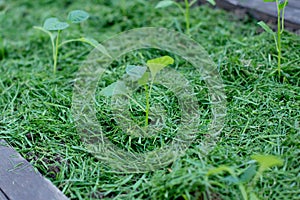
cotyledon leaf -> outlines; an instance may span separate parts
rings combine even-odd
[[[143,76],[147,69],[147,67],[139,66],[132,65],[128,65],[126,68],[126,72],[130,77],[133,80],[131,81],[136,81],[143,77]]]
[[[69,27],[69,24],[68,23],[59,21],[57,18],[49,18],[45,20],[43,27],[45,30],[54,31],[63,30]]]
[[[73,10],[75,11],[71,11],[68,15],[68,20],[72,22],[73,23],[79,23],[84,21],[88,19],[89,18],[89,14],[86,12],[82,10]]]
[[[148,82],[150,77],[150,73],[149,72],[145,72],[143,76],[138,80],[138,84],[140,85],[144,85]]]
[[[275,156],[271,155],[255,155],[251,156],[251,158],[257,161],[260,167],[259,167],[261,172],[265,171],[266,170],[271,167],[275,166],[279,166],[283,165],[283,160]]]
[[[117,81],[106,87],[100,91],[100,94],[104,96],[109,97],[116,95],[126,95],[128,92],[127,87],[126,87],[124,82],[122,81]]]
[[[162,57],[161,57],[150,60],[147,61],[147,66],[149,67],[151,74],[153,80],[154,78],[158,72],[164,68],[165,67],[169,65],[174,63],[174,59],[169,56],[164,56]]]

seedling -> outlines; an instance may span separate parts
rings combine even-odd
[[[186,29],[186,34],[190,36],[190,10],[191,6],[195,4],[197,1],[198,0],[194,0],[190,2],[188,1],[190,0],[185,0],[185,8],[179,3],[173,0],[163,0],[158,3],[155,8],[165,8],[170,6],[173,5],[177,6],[179,9],[183,14],[185,19]],[[215,1],[213,0],[207,0],[210,4],[215,5]]]
[[[53,62],[53,72],[56,73],[57,67],[57,62],[58,58],[59,48],[68,43],[73,42],[83,42],[88,44],[94,47],[103,52],[105,50],[96,40],[89,38],[81,37],[81,38],[66,40],[62,42],[60,42],[60,36],[63,30],[67,29],[70,25],[71,24],[77,24],[82,22],[88,19],[90,15],[86,12],[81,10],[74,10],[69,13],[67,18],[67,22],[60,21],[58,18],[50,18],[46,19],[43,25],[43,27],[35,26],[34,27],[34,28],[43,32],[49,35],[51,42],[52,46]]]
[[[101,90],[100,94],[105,95],[103,96],[110,97],[116,95],[123,95],[130,99],[145,112],[145,127],[147,127],[149,122],[150,102],[151,95],[152,89],[155,79],[157,75],[161,70],[169,65],[174,63],[174,59],[168,56],[165,56],[147,61],[146,66],[140,66],[130,65],[126,67],[126,75],[128,75],[130,80],[138,83],[138,86],[144,87],[145,92],[146,102],[145,107],[140,104],[128,94],[129,92],[124,81],[118,81],[113,83],[105,88]]]
[[[267,24],[262,21],[258,22],[258,23],[265,31],[273,36],[275,42],[277,53],[277,69],[279,77],[280,79],[281,75],[281,68],[282,50],[282,43],[281,45],[282,36],[284,29],[284,17],[285,7],[287,6],[288,2],[288,0],[262,0],[265,2],[276,2],[277,10],[277,38],[276,36],[276,32],[273,31]]]
[[[245,169],[241,170],[235,169],[231,167],[225,166],[220,166],[216,168],[209,170],[207,174],[207,178],[213,175],[225,172],[229,173],[230,175],[224,178],[225,181],[230,184],[236,184],[238,187],[244,200],[258,200],[258,198],[254,191],[253,191],[255,186],[256,186],[260,176],[268,169],[275,166],[281,166],[283,165],[283,161],[277,157],[276,156],[268,155],[254,155],[250,157],[254,160],[247,163],[251,165]]]

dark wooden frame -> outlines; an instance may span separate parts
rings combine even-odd
[[[266,22],[271,22],[276,25],[277,16],[277,12],[276,5],[277,4],[268,2],[263,2],[263,0],[215,0],[218,7],[222,8],[226,10],[242,10],[246,13],[255,18],[259,20],[262,20]],[[285,25],[288,29],[292,31],[296,31],[300,29],[300,0],[289,0],[289,3],[286,8],[285,13]],[[202,3],[206,2],[206,0],[198,0]],[[244,12],[239,12],[239,13],[243,13]]]
[[[3,140],[0,140],[0,200],[58,200],[64,200],[69,199],[59,190],[47,179],[42,176],[38,171],[34,169],[32,165],[27,161],[17,152],[11,147]]]

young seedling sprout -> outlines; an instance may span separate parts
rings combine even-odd
[[[232,167],[222,165],[216,168],[211,169],[207,172],[206,181],[208,182],[209,177],[213,175],[219,174],[226,171],[229,175],[223,179],[228,183],[237,185],[240,191],[243,200],[259,200],[254,190],[255,186],[256,186],[259,179],[265,171],[272,167],[279,166],[283,166],[283,160],[275,156],[271,155],[252,155],[251,157],[253,160],[249,162],[245,163],[245,165],[250,165],[245,169],[236,169]]]
[[[67,18],[67,22],[63,22],[58,19],[59,18],[54,18],[54,17],[46,19],[43,25],[43,27],[38,26],[34,26],[34,28],[43,32],[49,35],[51,42],[52,46],[53,62],[53,72],[56,73],[57,67],[59,48],[68,43],[73,42],[83,42],[88,44],[96,48],[102,52],[105,52],[105,49],[95,40],[91,38],[87,38],[83,37],[75,39],[66,40],[62,42],[60,42],[60,36],[63,30],[67,29],[70,25],[71,24],[77,24],[82,22],[88,19],[90,15],[86,12],[82,10],[74,10],[69,13]]]
[[[137,82],[139,86],[144,87],[146,100],[146,106],[144,107],[134,99],[128,95],[129,92],[126,86],[124,81],[118,81],[113,83],[105,88],[101,90],[100,94],[104,96],[109,97],[116,95],[123,95],[131,100],[145,112],[145,127],[147,127],[149,122],[150,102],[152,89],[156,76],[161,70],[169,65],[174,63],[174,59],[169,56],[165,56],[147,61],[146,66],[140,66],[130,65],[126,67],[126,74],[129,75],[131,81]]]
[[[280,79],[281,75],[281,68],[282,50],[282,43],[281,45],[282,36],[284,29],[284,17],[285,7],[287,6],[288,2],[288,0],[262,0],[265,2],[276,2],[277,12],[277,37],[276,34],[267,24],[262,21],[258,22],[258,23],[265,31],[273,36],[275,42],[277,53],[277,69],[279,77]]]
[[[190,36],[190,10],[191,6],[195,4],[197,1],[198,0],[194,0],[190,2],[189,0],[185,0],[185,8],[179,3],[173,0],[163,0],[158,3],[155,8],[165,8],[170,6],[173,5],[177,6],[179,9],[183,14],[185,19],[186,29],[186,34]],[[207,0],[210,4],[215,5],[215,0]]]

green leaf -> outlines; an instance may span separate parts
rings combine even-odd
[[[69,24],[65,22],[61,22],[56,18],[49,18],[45,20],[43,27],[45,30],[54,31],[63,30],[67,28],[68,26],[69,28]]]
[[[288,0],[280,0],[278,6],[279,10],[280,10],[284,9],[287,5],[288,4]]]
[[[265,2],[276,2],[276,0],[262,0]]]
[[[207,0],[207,3],[208,1],[211,5],[215,6],[216,5],[215,0]]]
[[[150,73],[149,72],[145,72],[143,76],[138,80],[138,84],[140,85],[144,85],[148,83],[150,77]]]
[[[87,38],[84,37],[80,38],[80,41],[87,43],[92,46],[96,48],[99,51],[105,55],[111,58],[110,54],[107,52],[106,48],[97,41],[96,40],[92,38]]]
[[[247,183],[252,180],[253,176],[254,177],[257,172],[256,170],[257,166],[254,164],[253,164],[247,168],[242,174],[239,179],[240,179],[240,182],[245,183]]]
[[[163,8],[168,7],[174,4],[175,4],[175,2],[171,0],[165,0],[161,1],[157,4],[155,8]]]
[[[237,178],[230,175],[230,176],[225,177],[224,180],[225,181],[231,184],[238,184],[239,183],[239,179],[237,179]]]
[[[140,66],[128,65],[126,68],[126,72],[130,77],[133,81],[136,81],[143,77],[143,76],[147,69],[147,67]]]
[[[282,166],[283,164],[283,160],[275,156],[271,155],[254,155],[250,157],[252,158],[252,159],[257,161],[260,167],[260,172],[262,172],[266,170],[271,167],[276,166]]]
[[[116,95],[125,95],[129,92],[128,91],[126,87],[124,82],[122,81],[117,81],[106,87],[100,91],[100,94],[104,96],[109,97]]]
[[[261,21],[257,23],[259,24],[257,25],[259,25],[268,33],[273,35],[274,33],[272,30],[265,22]]]
[[[89,18],[89,14],[86,12],[82,10],[73,10],[75,11],[71,11],[68,15],[68,20],[72,22],[73,23],[79,23],[84,21],[88,19]]]
[[[169,56],[162,56],[164,57],[160,57],[155,59],[149,60],[147,62],[147,66],[149,67],[151,74],[153,80],[154,78],[158,72],[164,68],[165,67],[169,65],[174,63],[174,59]]]

